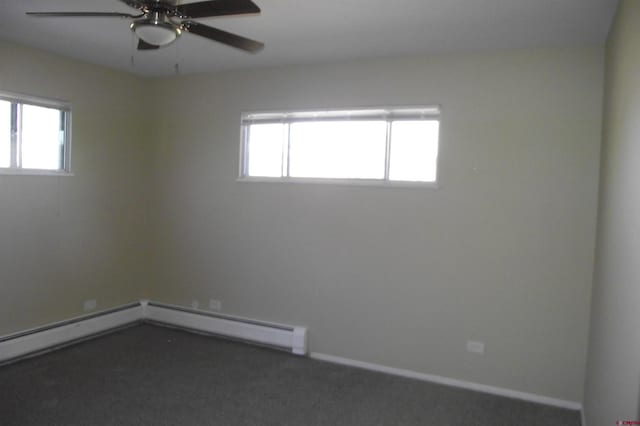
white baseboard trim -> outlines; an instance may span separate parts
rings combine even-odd
[[[13,334],[0,337],[0,363],[23,357],[93,335],[98,334],[142,320],[142,311],[139,304],[135,303],[117,308],[82,316]]]
[[[487,385],[418,372],[410,370],[402,369],[371,363],[320,353],[313,352],[309,355],[313,359],[378,372],[440,384],[455,387],[506,397],[573,410],[582,410],[582,404],[578,402],[565,400],[519,391]]]
[[[298,327],[218,314],[179,306],[143,301],[142,304],[146,320],[157,322],[203,332],[282,348],[298,355],[307,355],[307,327]]]

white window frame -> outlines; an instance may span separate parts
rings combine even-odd
[[[11,150],[10,159],[11,163],[10,167],[0,167],[0,175],[20,175],[53,176],[74,176],[71,172],[71,139],[72,119],[71,103],[65,101],[3,91],[0,91],[0,100],[7,101],[12,103],[12,114],[23,105],[30,105],[56,109],[64,112],[64,136],[62,162],[63,160],[63,167],[55,170],[45,169],[33,169],[20,167],[17,163],[18,161],[18,141],[19,135],[15,124],[12,119],[11,128]]]
[[[392,121],[411,120],[435,120],[442,124],[442,110],[440,105],[430,105],[428,106],[384,107],[360,107],[332,109],[314,109],[279,111],[243,112],[241,118],[241,138],[239,154],[239,165],[237,182],[292,183],[334,184],[343,185],[397,187],[438,188],[439,176],[439,155],[442,130],[441,124],[438,137],[438,153],[436,157],[436,180],[431,182],[419,181],[398,181],[389,179],[391,139],[391,125]],[[290,141],[286,141],[286,147],[283,147],[283,177],[257,177],[248,175],[248,158],[249,128],[250,124],[282,123],[288,125],[297,121],[310,121],[373,120],[383,120],[387,123],[384,178],[378,179],[342,178],[308,178],[284,176],[285,168],[288,176],[288,154],[290,147]]]

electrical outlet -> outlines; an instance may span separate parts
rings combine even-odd
[[[95,309],[97,305],[97,301],[94,299],[90,299],[92,300],[87,300],[83,302],[83,310],[86,312],[91,311]]]
[[[191,307],[194,309],[198,309],[199,307],[199,301],[194,299],[191,304]]]
[[[209,309],[215,311],[220,311],[222,308],[222,302],[219,300],[214,299],[210,299],[209,304]]]
[[[466,347],[468,352],[474,353],[482,355],[485,351],[485,346],[484,342],[476,341],[467,341],[467,343]]]

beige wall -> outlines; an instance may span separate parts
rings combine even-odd
[[[145,291],[148,253],[147,228],[148,151],[145,120],[141,113],[142,80],[124,74],[70,61],[37,51],[0,42],[0,90],[22,93],[71,101],[73,110],[72,177],[0,176],[0,335],[81,314],[83,300],[97,299],[99,310],[139,299]]]
[[[640,305],[640,189],[640,3],[634,0],[622,0],[607,46],[606,94],[601,187],[596,265],[594,282],[592,316],[585,403],[588,426],[612,424],[617,420],[640,420],[639,406],[640,368],[640,330],[637,313]]]
[[[188,306],[194,298],[204,305],[211,296],[223,301],[224,312],[309,326],[313,351],[576,401],[582,398],[595,233],[603,71],[602,48],[507,52],[380,60],[335,65],[288,67],[154,80],[159,121],[152,138],[155,145],[154,200],[154,270],[152,298]],[[430,104],[443,105],[439,190],[297,184],[237,183],[240,112],[265,109]],[[485,341],[486,355],[474,356],[464,350],[467,339]]]
[[[83,300],[95,298],[102,309],[144,297],[185,305],[197,298],[203,306],[212,297],[222,300],[224,312],[309,326],[313,351],[577,401],[582,398],[594,239],[601,112],[603,50],[597,48],[524,51],[378,60],[335,65],[291,67],[146,80],[0,42],[0,72],[0,89],[68,100],[73,103],[73,177],[0,176],[0,335],[80,314]],[[428,104],[441,103],[443,111],[439,190],[247,183],[237,183],[240,112],[263,109]],[[487,353],[479,358],[464,351],[466,339],[486,341]]]

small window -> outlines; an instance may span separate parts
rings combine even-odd
[[[70,108],[68,104],[62,102],[36,98],[27,96],[13,95],[0,93],[0,172],[19,173],[69,173],[70,144]]]
[[[343,182],[351,183],[366,182],[376,183],[395,182],[436,183],[440,112],[438,107],[375,109],[258,113],[243,114],[242,121],[243,136],[242,141],[240,175],[241,179],[252,180]]]

